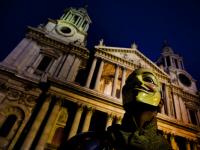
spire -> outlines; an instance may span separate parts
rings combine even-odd
[[[166,40],[164,40],[162,48],[162,52],[165,53],[174,53],[173,49],[169,46],[169,42]]]
[[[134,41],[132,45],[131,43],[131,48],[133,49],[137,49],[138,47],[136,43]]]

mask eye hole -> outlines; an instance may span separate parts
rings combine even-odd
[[[143,77],[143,81],[155,84],[152,78],[148,76],[144,76],[146,77]]]

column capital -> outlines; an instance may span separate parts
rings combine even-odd
[[[115,115],[111,113],[108,113],[107,116],[108,119],[112,119],[112,121],[115,117]]]
[[[120,116],[116,116],[116,122],[117,124],[121,124],[122,120],[122,117]]]
[[[83,111],[83,109],[87,106],[81,103],[77,103],[77,110],[79,110]]]
[[[94,113],[96,109],[92,107],[88,106],[86,106],[87,111]]]

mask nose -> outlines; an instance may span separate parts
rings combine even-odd
[[[142,76],[140,75],[138,76],[136,76],[135,79],[134,84],[139,85],[143,85],[142,78]]]

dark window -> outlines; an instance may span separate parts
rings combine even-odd
[[[56,130],[52,140],[52,144],[58,146],[60,145],[63,139],[64,135],[64,128],[60,127],[59,126]]]
[[[184,84],[184,85],[189,87],[190,85],[191,87],[192,82],[191,81],[187,76],[183,74],[179,74],[178,76],[182,84]]]
[[[167,58],[166,56],[167,66],[171,66],[171,64],[170,57],[168,55]]]
[[[119,98],[120,98],[120,89],[117,89],[116,92],[116,97]]]
[[[178,64],[177,59],[174,59],[176,68],[179,68]]]
[[[71,33],[72,32],[70,28],[68,27],[62,27],[61,30],[62,33],[67,34]]]
[[[76,83],[80,85],[84,86],[85,82],[86,77],[87,79],[86,74],[84,69],[79,69],[78,73],[75,79],[75,83]]]
[[[52,59],[53,58],[47,57],[49,56],[44,56],[42,60],[39,65],[38,64],[37,70],[44,71],[46,70]]]
[[[180,60],[181,68],[184,69],[183,64],[182,60],[181,62]]]
[[[85,20],[82,26],[82,28],[85,28],[87,24],[87,20],[86,22]]]
[[[75,23],[76,23],[76,22],[78,19],[80,17],[75,15],[72,22]]]
[[[0,136],[4,137],[8,137],[7,136],[12,128],[14,124],[17,119],[18,118],[14,115],[11,115],[7,117],[7,118],[0,129]]]
[[[104,132],[105,130],[106,123],[107,121],[107,117],[108,117],[106,113],[96,110],[91,119],[90,127],[89,130],[91,131],[95,131],[101,133],[99,132]]]
[[[164,66],[166,66],[164,58],[162,58],[163,67]]]
[[[196,114],[195,116],[195,111],[191,110],[189,110],[189,112],[192,124],[193,124],[197,125]]]

